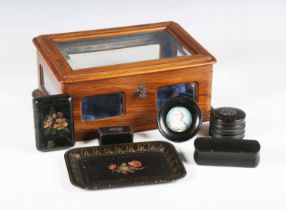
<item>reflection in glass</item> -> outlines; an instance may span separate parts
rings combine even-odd
[[[48,94],[51,95],[59,94],[59,92],[56,88],[56,87],[53,83],[50,77],[50,75],[48,75],[45,69],[41,68],[43,80],[43,85]]]
[[[194,82],[190,82],[192,83],[179,84],[168,86],[158,88],[157,93],[157,109],[159,110],[166,101],[172,97],[180,95],[184,95],[188,96],[192,99],[195,100],[196,98],[196,83]]]
[[[65,42],[56,42],[57,46],[64,57],[73,70],[76,70],[101,66],[111,65],[156,59],[191,55],[191,53],[182,46],[171,34],[166,31],[160,31],[158,32],[153,32],[137,34],[125,35],[111,37],[88,39],[83,39]]]
[[[123,112],[123,94],[121,93],[112,93],[114,94],[109,94],[84,97],[82,101],[82,117],[83,121],[93,121],[97,119],[112,117],[121,115]]]
[[[77,54],[70,54],[69,56],[68,63],[75,69],[81,69],[99,66],[104,66],[118,64],[123,63],[138,62],[136,61],[146,60],[159,59],[159,45],[149,45],[147,46],[141,46],[129,48],[118,49],[102,51],[93,52]]]
[[[173,107],[167,114],[166,119],[166,123],[167,125],[172,131],[177,132],[182,132],[188,129],[191,125],[192,121],[192,117],[190,112],[187,108],[183,107]]]

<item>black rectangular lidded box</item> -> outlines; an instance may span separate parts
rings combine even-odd
[[[72,99],[70,95],[64,94],[60,94],[58,95],[36,97],[33,99],[34,119],[35,125],[36,145],[37,149],[41,151],[48,151],[52,150],[63,149],[74,145],[74,129],[72,109]]]
[[[111,127],[104,127],[98,128],[98,135],[99,145],[117,144],[124,143],[132,143],[133,141],[133,132],[131,128],[127,126],[115,126]]]
[[[244,139],[244,140],[225,138],[220,139],[216,138],[199,137],[195,140],[194,144],[195,148],[194,158],[197,164],[200,165],[226,166],[249,167],[255,167],[259,164],[260,158],[260,145],[258,141],[254,140],[248,140]]]

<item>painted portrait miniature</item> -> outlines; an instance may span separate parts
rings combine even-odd
[[[191,139],[198,131],[201,126],[202,120],[202,116],[200,108],[196,102],[192,98],[185,95],[180,95],[172,98],[165,102],[161,108],[157,116],[157,120],[158,128],[162,135],[168,139],[177,142],[182,142]]]
[[[168,126],[172,131],[177,132],[182,132],[186,130],[190,127],[192,121],[192,117],[189,111],[184,107],[173,107],[168,113],[166,117],[166,121]]]

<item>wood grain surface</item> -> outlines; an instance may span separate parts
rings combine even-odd
[[[66,93],[72,95],[74,111],[73,109],[76,140],[85,140],[97,137],[97,127],[125,125],[132,127],[135,132],[148,130],[157,128],[156,117],[158,111],[156,107],[157,89],[160,87],[182,83],[197,82],[197,101],[202,111],[204,121],[209,120],[209,115],[211,107],[212,69],[216,59],[209,53],[183,29],[177,24],[173,22],[165,22],[159,23],[117,28],[49,35],[43,35],[36,38],[33,41],[37,49],[38,61],[38,73],[39,85],[38,90],[33,92],[33,96],[48,95],[43,79],[43,70],[58,93]],[[162,59],[121,64],[77,70],[73,71],[56,45],[56,42],[65,42],[83,39],[93,39],[97,38],[150,32],[166,30],[175,37],[177,41],[189,51],[193,54],[189,56],[172,57],[164,58],[164,53],[160,52]],[[121,116],[95,120],[91,122],[83,122],[81,114],[81,103],[82,97],[121,92],[124,94],[124,110]],[[142,100],[138,99],[135,95],[136,88],[143,84],[148,90],[148,95]],[[161,49],[165,46],[162,44]],[[172,48],[169,52],[173,52]]]

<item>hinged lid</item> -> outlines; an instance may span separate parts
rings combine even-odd
[[[74,82],[117,77],[163,71],[215,63],[215,58],[209,53],[186,32],[177,24],[173,22],[160,23],[134,26],[117,28],[69,33],[46,35],[39,36],[33,40],[40,54],[44,59],[59,81],[67,83]]]

